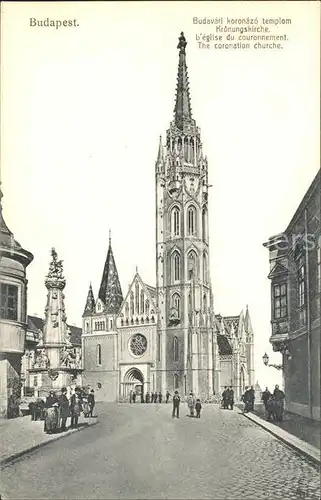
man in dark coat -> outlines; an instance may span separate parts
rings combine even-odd
[[[92,417],[93,417],[93,410],[95,406],[95,400],[94,391],[93,388],[88,396],[88,403],[90,408],[90,412],[89,416]]]
[[[173,397],[173,407],[172,418],[175,418],[175,415],[178,419],[179,417],[179,411],[180,401],[180,397],[177,390],[176,390]]]
[[[150,395],[149,390],[146,394],[146,403],[149,403],[150,401]]]
[[[170,395],[169,391],[167,389],[166,396],[166,403],[168,403]]]
[[[136,393],[137,392],[133,391],[132,398],[133,403],[135,403],[136,399]]]
[[[155,402],[154,401],[154,392],[151,392],[151,403]]]
[[[226,385],[224,388],[224,390],[222,394],[223,405],[223,409],[227,409],[228,407],[228,390]]]
[[[280,423],[282,421],[283,417],[284,409],[284,405],[285,395],[283,391],[279,389],[279,385],[276,385],[273,394],[275,402],[277,419]]]
[[[157,402],[158,395],[156,391],[154,394],[154,403],[158,403]]]
[[[251,388],[249,389],[250,395],[251,409],[253,412],[254,408],[255,395],[255,391],[252,385]]]
[[[229,389],[228,388],[227,399],[227,406],[232,410],[233,410],[234,404],[234,391],[231,385]]]
[[[268,391],[268,387],[267,386],[265,390],[262,394],[262,400],[265,407],[265,410],[267,410],[267,403],[271,396],[271,394],[269,390]]]
[[[69,402],[67,396],[67,390],[66,388],[62,388],[61,394],[59,398],[58,399],[60,410],[60,417],[61,419],[60,428],[61,432],[66,431],[66,425],[67,419],[70,415],[69,406]]]
[[[162,394],[160,391],[158,396],[159,400],[159,403],[162,403]]]

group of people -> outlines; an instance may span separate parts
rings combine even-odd
[[[44,419],[44,431],[47,433],[55,432],[59,430],[63,432],[67,430],[67,419],[71,417],[70,428],[74,428],[78,427],[78,420],[81,413],[83,412],[85,417],[93,417],[93,412],[95,405],[95,400],[94,389],[88,394],[84,393],[80,388],[76,388],[70,399],[67,396],[67,389],[63,387],[59,396],[54,391],[50,391],[45,401],[39,398],[36,402],[29,405],[32,420]]]
[[[156,402],[162,403],[163,401],[163,396],[161,392],[156,392],[158,391],[152,392],[148,391],[144,398],[144,394],[141,392],[139,396],[140,398],[140,402],[143,403],[158,403]],[[129,396],[130,403],[135,403],[137,399],[137,395],[135,391],[131,390]],[[168,403],[169,399],[171,395],[170,395],[169,391],[166,391],[165,400],[166,403]]]
[[[233,410],[234,404],[234,391],[231,385],[229,388],[226,385],[222,393],[222,405],[223,409],[229,409]]]
[[[267,415],[267,420],[269,421],[272,419],[278,422],[281,422],[283,418],[285,394],[279,387],[277,384],[272,394],[267,387],[262,394],[262,399]]]
[[[195,399],[195,398],[192,392],[188,395],[187,403],[189,410],[189,417],[195,417],[195,410],[196,412],[196,418],[200,418],[201,412],[202,407],[200,399]],[[180,401],[181,401],[178,391],[176,390],[173,396],[173,400],[172,401],[173,403],[172,418],[179,418]]]

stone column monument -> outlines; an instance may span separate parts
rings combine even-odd
[[[49,271],[44,283],[47,289],[47,302],[45,310],[45,317],[43,333],[36,348],[33,365],[29,372],[33,375],[38,375],[38,395],[42,396],[50,390],[56,390],[73,385],[80,384],[80,375],[82,371],[81,364],[81,355],[78,350],[74,349],[70,340],[70,331],[66,321],[67,319],[64,302],[65,296],[63,292],[66,285],[66,281],[63,275],[63,261],[59,260],[54,247],[51,252],[52,259],[49,267]]]

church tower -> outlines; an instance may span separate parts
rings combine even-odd
[[[156,188],[156,292],[159,315],[157,344],[159,348],[157,359],[158,384],[162,391],[178,389],[182,395],[191,391],[197,396],[207,397],[213,394],[214,374],[218,361],[216,340],[213,328],[213,302],[209,269],[208,181],[208,163],[203,154],[200,132],[192,115],[186,57],[186,40],[182,32],[178,46],[179,56],[176,97],[174,117],[166,133],[166,141],[164,146],[161,137],[155,168]]]

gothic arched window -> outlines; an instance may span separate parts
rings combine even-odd
[[[203,312],[206,313],[207,313],[207,298],[206,294],[204,294],[203,299]]]
[[[175,390],[179,388],[179,378],[177,374],[174,374],[173,380],[174,384],[173,382],[174,388]]]
[[[204,207],[202,211],[202,237],[203,241],[207,241],[207,209]]]
[[[134,314],[134,296],[133,292],[131,292],[130,297],[130,315],[133,316]]]
[[[135,310],[136,314],[139,314],[139,297],[140,299],[139,292],[139,286],[138,282],[136,282],[135,287]]]
[[[101,366],[102,362],[102,359],[101,346],[102,345],[98,344],[96,349],[96,353],[97,365],[100,366]]]
[[[187,214],[187,234],[190,235],[196,235],[196,210],[194,206],[190,206],[188,209]]]
[[[181,306],[181,301],[180,297],[178,293],[174,293],[172,297],[172,307],[173,307],[177,310],[178,318],[180,318]]]
[[[148,298],[145,303],[145,312],[146,316],[149,316],[150,306]]]
[[[180,256],[178,252],[176,250],[173,254],[172,258],[173,270],[173,281],[179,281],[180,279]]]
[[[145,291],[141,290],[140,295],[140,313],[143,314],[144,314],[144,292]]]
[[[178,361],[178,339],[179,338],[175,337],[173,339],[173,355],[174,361]]]
[[[205,251],[203,254],[203,282],[206,283],[208,282],[208,264],[207,255]]]
[[[171,220],[172,224],[172,235],[174,236],[178,236],[180,233],[180,211],[178,207],[174,207],[172,211],[172,216]]]
[[[192,279],[192,277],[197,277],[198,273],[197,272],[197,256],[194,250],[191,250],[188,254],[188,273],[189,279]]]
[[[125,307],[125,315],[127,319],[129,316],[129,306],[128,302],[126,302]]]

